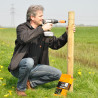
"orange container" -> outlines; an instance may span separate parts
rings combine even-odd
[[[57,84],[56,90],[54,95],[57,96],[66,96],[68,91],[69,90],[71,85],[73,81],[73,78],[72,80],[71,75],[66,74],[62,74],[59,80],[58,85]]]

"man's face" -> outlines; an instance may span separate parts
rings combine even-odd
[[[37,11],[37,13],[35,17],[31,17],[32,20],[34,24],[38,26],[42,24],[43,18],[43,11],[39,11],[41,10]]]

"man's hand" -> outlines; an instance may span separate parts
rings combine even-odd
[[[43,30],[46,31],[50,31],[53,25],[52,23],[46,23],[48,24],[44,24],[42,27]]]
[[[74,24],[73,27],[73,32],[77,31],[76,30],[75,28],[76,28]],[[66,28],[66,32],[68,35],[68,25]]]

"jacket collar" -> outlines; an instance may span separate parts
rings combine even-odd
[[[35,29],[29,24],[31,23],[27,21],[26,24],[30,29]]]
[[[27,21],[26,24],[30,29],[34,29],[31,25],[29,21]],[[38,25],[41,26],[43,25]]]

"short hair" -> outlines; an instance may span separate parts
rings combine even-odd
[[[26,18],[27,21],[29,21],[32,19],[29,17],[33,16],[36,16],[37,13],[35,13],[39,10],[43,11],[44,9],[42,5],[32,5],[28,8],[26,16]]]

